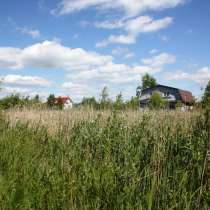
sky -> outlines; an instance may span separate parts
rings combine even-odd
[[[108,87],[110,97],[113,98],[121,92],[125,100],[135,95],[137,86],[141,85],[141,77],[146,73],[153,75],[159,84],[170,86],[191,91],[196,98],[201,98],[204,89],[210,78],[210,0],[101,0],[0,0],[0,79],[2,83],[1,97],[15,93],[32,96],[39,94],[44,100],[51,92],[57,96],[69,96],[76,102],[81,101],[83,97],[100,97],[100,93],[104,86]]]

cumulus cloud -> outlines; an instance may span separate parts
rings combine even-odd
[[[123,57],[123,58],[127,59],[131,58],[135,56],[136,55],[127,48],[123,48],[119,47],[117,48],[112,50],[112,55],[115,56]]]
[[[162,66],[166,64],[171,64],[176,62],[176,56],[171,54],[166,53],[162,53],[158,55],[151,58],[143,59],[141,61],[144,65],[148,65],[152,67],[158,67]]]
[[[175,7],[186,2],[186,0],[133,0],[128,0],[130,1],[122,0],[115,0],[117,1],[109,0],[63,0],[58,4],[56,9],[52,10],[52,14],[59,15],[64,15],[73,13],[93,7],[99,10],[109,10],[111,9],[120,11],[124,12],[126,16],[135,16],[143,12],[161,10]]]
[[[8,94],[28,94],[30,91],[31,90],[27,88],[15,87],[11,87],[5,86],[7,87],[3,87],[1,91],[1,93]]]
[[[63,90],[65,92],[70,94],[74,101],[79,101],[84,97],[90,97],[94,95],[95,91],[93,88],[88,85],[83,83],[81,84],[82,83],[70,82],[66,82],[62,84],[61,87]]]
[[[96,44],[96,47],[104,47],[108,45],[109,44],[115,43],[126,44],[134,44],[136,41],[136,39],[140,33],[148,33],[157,31],[167,27],[174,21],[171,17],[167,17],[160,19],[156,20],[149,16],[141,16],[136,18],[125,20],[121,20],[117,22],[110,22],[106,21],[101,23],[96,23],[96,27],[102,28],[113,29],[119,28],[125,31],[127,35],[112,35],[110,36],[106,39]]]
[[[94,52],[87,51],[83,49],[79,48],[74,49],[66,47],[55,41],[43,41],[45,42],[34,44],[23,49],[15,48],[0,48],[0,67],[12,69],[30,68],[53,69],[58,69],[65,70],[66,74],[65,80],[68,81],[61,85],[61,89],[75,96],[87,96],[87,94],[92,95],[95,93],[94,85],[106,84],[113,85],[129,84],[140,81],[142,75],[146,73],[153,74],[162,71],[165,64],[169,64],[175,62],[176,58],[174,55],[163,53],[150,58],[142,59],[137,65],[130,65],[119,63],[115,63],[112,56],[104,55]],[[41,77],[29,76],[25,76],[9,74],[9,75],[3,77],[5,85],[12,87],[14,86],[23,87],[39,87],[41,88],[50,86],[50,82]],[[120,54],[128,58],[134,55],[127,49],[119,48],[112,52],[114,55]]]
[[[166,79],[171,80],[178,80],[191,81],[196,83],[202,86],[205,86],[210,79],[210,67],[204,67],[198,70],[194,73],[192,74],[181,71],[176,72],[172,74],[167,74]]]
[[[132,66],[124,64],[118,64],[111,62],[110,62],[105,65],[100,66],[75,73],[76,72],[70,73],[68,74],[68,78],[74,81],[79,81],[82,83],[85,81],[89,80],[90,81],[94,80],[95,81],[99,81],[108,82],[116,84],[124,84],[140,80],[141,75],[148,73],[153,74],[159,72],[163,70],[164,65],[172,63],[174,63],[176,59],[176,56],[170,54],[164,53],[161,54],[151,58],[143,59],[142,60],[142,64],[136,65],[137,66]]]
[[[150,50],[149,53],[151,54],[155,54],[159,52],[159,50],[154,48],[155,49]]]
[[[41,35],[40,31],[36,29],[31,29],[26,27],[20,28],[22,27],[17,27],[17,30],[24,34],[28,35],[35,39],[38,38],[42,37],[41,36]]]
[[[50,93],[46,91],[40,90],[38,91],[31,88],[28,88],[16,86],[4,86],[1,91],[0,94],[0,96],[2,96],[10,94],[20,94],[22,96],[26,96],[33,97],[37,95],[39,95],[39,97],[43,100],[44,100],[48,97]]]
[[[120,35],[114,36],[116,35],[112,35],[108,37],[109,38],[97,43],[96,46],[97,48],[106,47],[108,45],[113,43],[118,44],[134,44],[136,40],[134,39],[136,39],[135,36],[131,35]]]
[[[28,76],[16,75],[10,74],[5,76],[0,77],[0,80],[4,83],[2,84],[10,85],[27,86],[33,86],[48,87],[52,84],[47,80],[43,78],[35,76]]]
[[[52,69],[61,68],[67,70],[79,70],[89,68],[93,66],[97,66],[102,65],[113,60],[111,56],[104,56],[99,54],[95,52],[90,52],[85,50],[81,48],[77,48],[73,49],[66,47],[55,41],[43,41],[45,42],[35,44],[28,47],[22,49],[16,48],[8,48],[0,47],[0,67],[5,68],[15,69],[19,69],[28,67],[35,68],[48,68]]]
[[[8,24],[12,26],[15,30],[23,34],[29,35],[30,36],[34,39],[42,37],[41,36],[41,34],[39,30],[37,29],[32,28],[34,27],[25,27],[27,26],[22,27],[18,26],[16,22],[10,17],[8,17],[7,22],[8,20]]]

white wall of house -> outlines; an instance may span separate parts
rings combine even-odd
[[[70,109],[73,108],[73,104],[71,100],[67,100],[65,104],[64,103],[64,107],[65,111],[66,109]]]
[[[162,98],[168,101],[176,101],[176,100],[175,96],[171,94],[167,94],[163,92],[159,91],[154,91],[157,92],[161,95]],[[152,94],[144,94],[140,96],[140,102],[142,100],[146,100],[150,99]]]

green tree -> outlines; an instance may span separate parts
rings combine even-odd
[[[102,89],[101,96],[101,102],[107,102],[108,101],[109,93],[108,92],[108,88],[106,86]]]
[[[25,99],[20,97],[20,95],[17,94],[13,95],[7,96],[3,98],[0,100],[0,104],[1,108],[6,109],[12,108],[15,107],[22,107],[26,104]]]
[[[131,99],[127,101],[126,101],[125,105],[127,109],[137,110],[139,107],[139,100],[138,96],[134,97],[131,97]]]
[[[210,109],[210,81],[209,81],[205,89],[204,94],[202,100],[203,107],[206,108]]]
[[[141,85],[137,87],[136,91],[136,95],[138,98],[141,94],[142,90],[146,89],[147,88],[151,88],[156,86],[157,84],[156,79],[152,76],[147,73],[148,74],[145,74],[142,78]]]
[[[150,108],[154,109],[158,109],[163,108],[164,104],[164,101],[159,93],[155,91],[154,93],[153,91],[151,98],[150,97],[150,102],[149,104]]]
[[[116,96],[116,100],[113,105],[116,110],[120,110],[124,109],[124,104],[122,94],[121,93]]]
[[[101,98],[100,103],[100,109],[108,109],[112,107],[112,104],[110,99],[109,98],[108,88],[105,86],[102,90],[101,95],[100,93]]]
[[[81,103],[82,106],[85,106],[97,109],[98,108],[98,104],[95,98],[95,97],[86,98],[84,97]]]
[[[208,131],[209,129],[210,131],[210,81],[209,81],[205,89],[203,98],[202,99],[202,103],[203,107],[205,110],[205,119]]]
[[[145,74],[142,78],[142,90],[146,89],[147,88],[155,87],[157,84],[156,79],[152,76],[148,74]]]
[[[32,100],[33,101],[31,102],[36,104],[41,102],[39,95],[37,93],[37,96],[36,94]]]
[[[54,94],[50,94],[48,98],[47,99],[47,105],[49,108],[53,108],[55,105],[55,95]]]

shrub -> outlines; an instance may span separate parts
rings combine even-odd
[[[164,107],[164,101],[161,96],[160,93],[159,93],[155,91],[156,92],[153,92],[151,97],[150,100],[149,104],[150,108],[155,109],[159,109]]]

